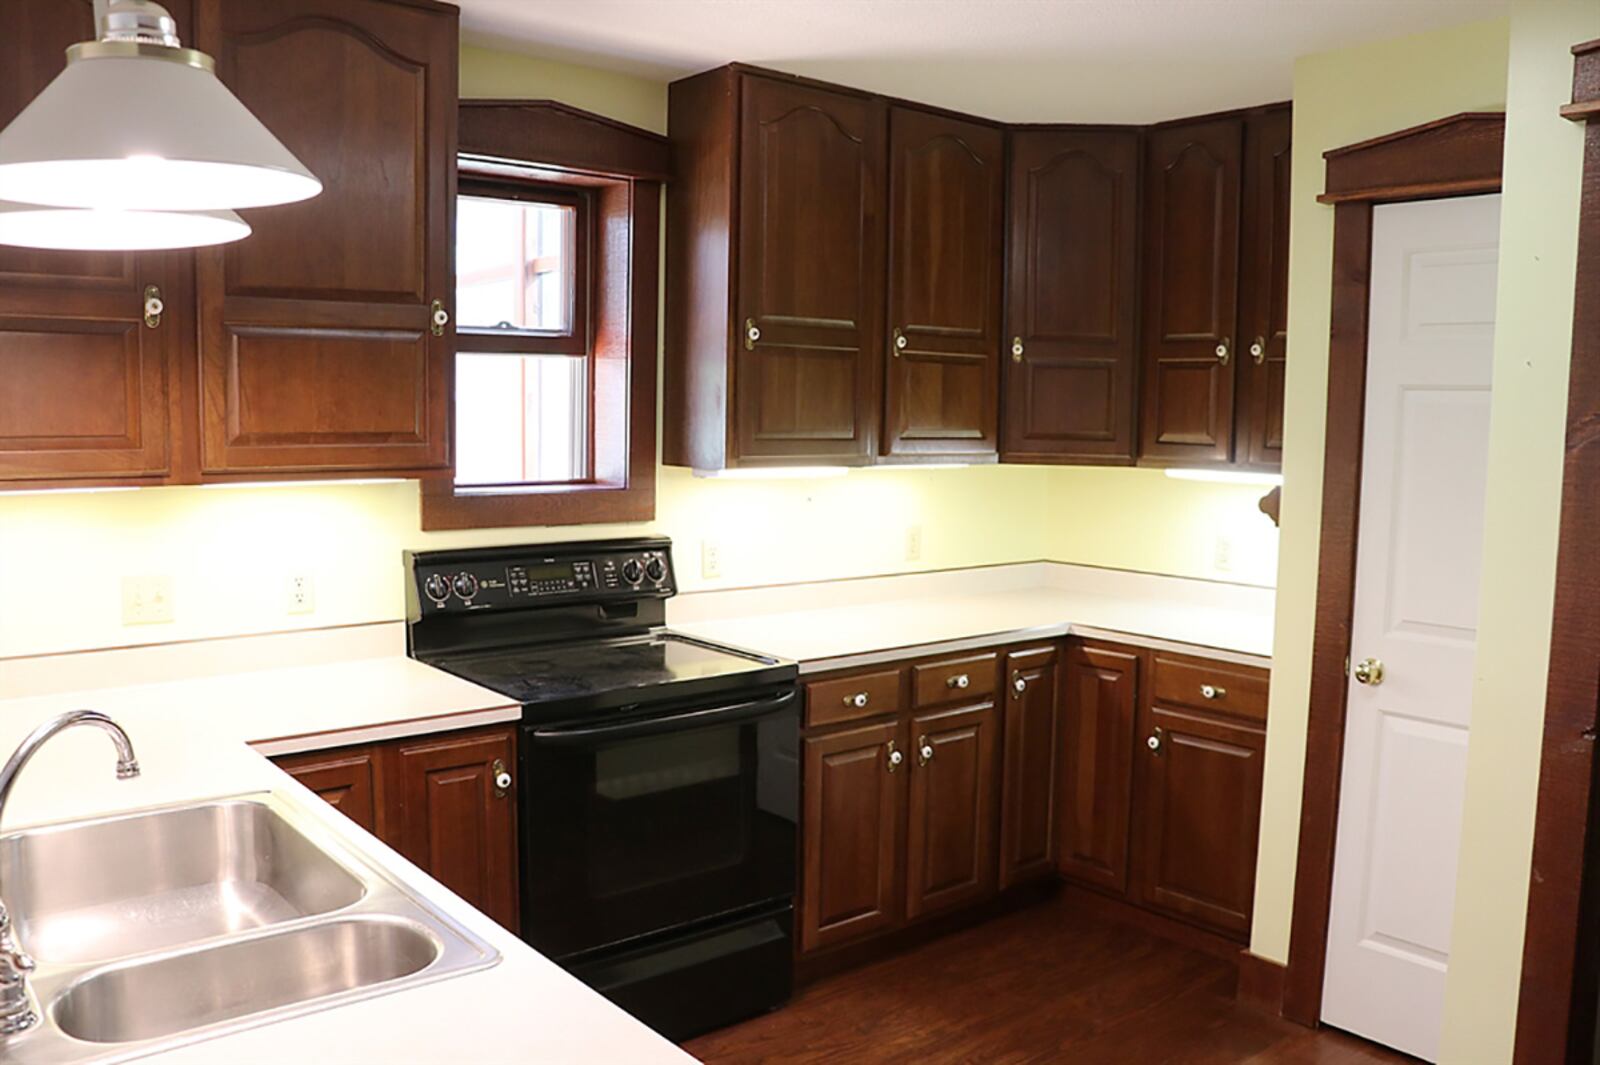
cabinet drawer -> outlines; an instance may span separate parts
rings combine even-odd
[[[918,708],[956,701],[977,701],[991,698],[995,690],[997,658],[995,652],[924,663],[912,667],[913,705]]]
[[[806,726],[812,727],[898,712],[900,708],[902,672],[899,668],[814,681],[806,685]]]
[[[1222,662],[1157,654],[1154,657],[1153,686],[1155,701],[1184,705],[1198,709],[1235,715],[1261,721],[1266,721],[1270,675],[1261,670]]]

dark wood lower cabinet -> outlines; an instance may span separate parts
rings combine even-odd
[[[1002,729],[1003,752],[999,884],[1002,890],[1022,881],[1052,874],[1056,863],[1057,814],[1056,791],[1057,782],[1060,709],[1059,653],[1055,644],[1010,652],[1004,659],[1005,708]]]
[[[1063,874],[1093,886],[1121,893],[1127,886],[1129,833],[1132,797],[1132,777],[1141,654],[1131,649],[1077,643],[1068,650],[1066,666],[1066,696],[1063,709],[1059,868]]]
[[[997,875],[994,822],[998,778],[996,758],[997,711],[992,702],[916,715],[911,719],[912,743],[908,809],[907,866],[907,919],[976,902],[994,892]]]
[[[804,822],[800,911],[800,949],[806,952],[851,941],[891,928],[900,921],[902,892],[900,884],[900,831],[906,775],[904,727],[898,721],[888,721],[804,740]]]
[[[504,927],[516,932],[520,922],[514,787],[499,789],[496,778],[516,767],[514,728],[497,727],[275,758],[281,768]]]

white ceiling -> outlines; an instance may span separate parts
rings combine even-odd
[[[460,0],[465,35],[470,42],[667,80],[738,60],[1011,121],[1142,122],[1289,98],[1295,56],[1505,14],[1508,0]]]

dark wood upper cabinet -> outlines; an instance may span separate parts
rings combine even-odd
[[[998,796],[996,709],[991,703],[913,715],[910,721],[911,748],[906,757],[910,770],[906,854],[907,919],[976,902],[995,892],[997,877],[995,826],[995,803]]]
[[[0,481],[33,482],[71,479],[159,478],[170,469],[168,389],[178,351],[183,347],[183,308],[190,284],[182,255],[163,253],[93,253],[37,250],[0,246]],[[7,0],[0,8],[0,128],[6,125],[64,68],[66,47],[95,36],[91,0]],[[144,322],[145,291],[153,285],[173,311],[149,326]],[[187,3],[167,5],[186,30],[190,25]]]
[[[1281,468],[1287,341],[1288,275],[1292,113],[1286,105],[1251,116],[1245,126],[1245,164],[1239,325],[1244,358],[1241,362],[1241,440],[1236,443],[1236,458],[1241,465],[1272,470]]]
[[[1004,133],[1000,128],[897,105],[890,114],[886,393],[883,454],[898,458],[925,456],[983,457],[995,455],[1004,235]]]
[[[1066,657],[1061,754],[1059,867],[1064,875],[1119,893],[1127,889],[1133,779],[1141,658],[1139,652],[1115,646],[1071,644]]]
[[[1059,652],[1055,645],[1016,650],[1006,655],[1003,677],[1005,686],[999,884],[1002,890],[1027,879],[1053,874],[1056,862],[1057,775],[1060,713]]]
[[[671,85],[669,108],[677,181],[669,192],[669,235],[665,461],[700,468],[789,463],[870,464],[877,446],[882,352],[886,106],[877,98],[724,68]]]
[[[324,182],[322,194],[305,202],[246,212],[255,233],[241,243],[197,254],[199,295],[201,466],[206,473],[425,470],[448,465],[451,328],[433,328],[433,301],[448,313],[454,302],[452,231],[458,50],[457,13],[446,5],[350,0],[200,0],[198,46],[216,56],[219,77]]]
[[[514,730],[506,727],[423,738],[398,743],[389,751],[391,789],[399,798],[392,815],[396,849],[503,927],[515,931],[520,923],[514,790],[496,787],[496,775],[516,767]]]
[[[1138,130],[1093,131],[1025,129],[1011,135],[1007,328],[1003,345],[1002,457],[1005,461],[1104,464],[1131,464],[1135,455],[1135,387],[1137,379],[1139,184],[1141,139]]]
[[[812,951],[883,932],[901,921],[902,897],[900,856],[905,784],[909,772],[903,724],[892,721],[804,739],[802,878],[799,903],[800,951]]]
[[[1243,122],[1235,118],[1157,127],[1148,134],[1145,180],[1145,248],[1141,458],[1172,464],[1228,462],[1233,454],[1235,369],[1238,356],[1238,300]]]
[[[1147,905],[1243,940],[1249,936],[1255,879],[1265,736],[1264,730],[1152,702],[1142,708],[1140,733],[1145,742],[1139,757],[1138,845],[1135,878],[1139,897]]]

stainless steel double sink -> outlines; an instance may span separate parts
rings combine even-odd
[[[0,1040],[0,1062],[45,1065],[136,1056],[494,965],[500,954],[357,852],[315,815],[277,795],[261,794],[38,828],[0,837],[0,890],[11,910],[22,945],[39,964],[32,980],[42,1023],[25,1033]]]

